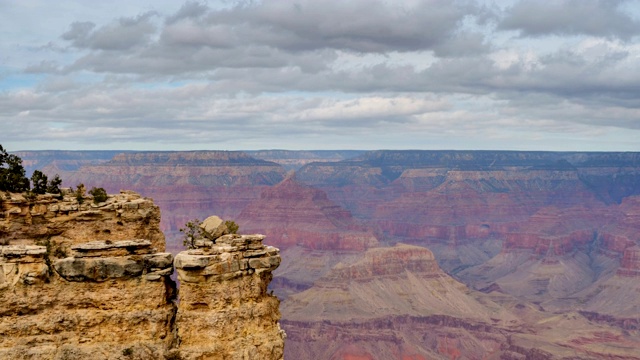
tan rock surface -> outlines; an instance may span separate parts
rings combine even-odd
[[[262,245],[263,235],[225,235],[217,239],[216,244],[179,253],[175,259],[175,264],[181,284],[180,297],[176,319],[177,334],[180,342],[180,348],[182,359],[283,359],[284,345],[284,333],[277,322],[280,318],[279,301],[276,297],[267,293],[267,287],[272,278],[272,271],[278,267],[281,261],[278,249]]]
[[[224,221],[220,217],[216,216],[210,216],[204,220],[200,226],[205,232],[205,236],[211,240],[214,240],[221,236],[227,232],[227,227]]]
[[[60,200],[48,195],[30,201],[15,193],[0,206],[0,359],[107,359],[111,360],[204,359],[283,359],[284,335],[279,326],[279,300],[266,292],[274,270],[280,263],[279,249],[262,245],[263,236],[224,235],[214,243],[205,240],[206,247],[179,254],[176,261],[183,283],[181,299],[176,302],[176,285],[170,276],[173,272],[173,255],[164,251],[164,237],[159,228],[160,211],[152,201],[131,192],[122,192],[100,204],[80,203],[69,197]]]
[[[26,200],[22,195],[12,193],[10,199],[4,201],[4,210],[0,216],[0,244],[31,244],[35,242],[48,246],[53,257],[65,257],[71,254],[71,246],[95,240],[108,241],[143,239],[150,241],[151,247],[157,251],[165,251],[165,238],[159,227],[160,219],[160,209],[151,199],[142,197],[136,193],[124,190],[119,194],[109,196],[106,202],[95,204],[89,196],[80,204],[74,196],[66,195],[59,201],[52,195],[42,195],[32,202]]]
[[[68,258],[55,260],[52,267],[48,265],[47,248],[43,246],[1,245],[0,273],[0,359],[84,359],[92,357],[107,359],[121,359],[124,354],[133,354],[143,359],[159,359],[175,343],[170,327],[175,311],[172,301],[175,295],[174,282],[168,277],[171,273],[171,254],[156,254],[110,257]],[[152,274],[163,274],[156,277]]]

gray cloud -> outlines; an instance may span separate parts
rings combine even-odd
[[[525,146],[536,149],[552,143],[558,149],[572,146],[562,139],[570,134],[586,147],[595,137],[636,150],[640,109],[640,49],[635,36],[635,21],[621,10],[623,2],[606,2],[559,0],[543,8],[541,2],[521,1],[506,10],[488,9],[472,1],[416,0],[397,2],[379,0],[325,1],[268,0],[214,3],[189,2],[168,12],[141,10],[137,13],[114,13],[113,18],[87,18],[62,26],[58,40],[48,36],[24,53],[43,55],[19,69],[28,79],[0,93],[0,122],[9,129],[0,133],[0,143],[6,146],[6,135],[16,144],[73,143],[75,147],[134,147],[136,143],[165,149],[221,146],[229,148],[269,148],[277,138],[278,146],[359,148],[443,146],[450,147],[503,148]],[[8,84],[16,75],[4,75],[3,83]],[[566,8],[573,7],[573,14],[563,15]],[[519,30],[522,36],[513,36],[512,30]],[[542,138],[561,139],[547,143]],[[10,48],[0,41],[0,49]]]
[[[200,3],[192,1],[186,1],[182,6],[175,14],[166,17],[166,24],[172,24],[180,20],[187,19],[195,19],[207,13],[209,9],[205,4]]]
[[[74,47],[82,49],[128,51],[137,46],[147,44],[150,40],[150,36],[156,32],[156,28],[151,19],[158,14],[154,12],[149,12],[133,18],[121,18],[117,21],[99,28],[95,30],[96,24],[89,22],[76,22],[71,25],[70,30],[62,35],[62,39],[70,41]]]
[[[94,50],[67,67],[67,71],[89,70],[97,72],[133,73],[162,75],[211,71],[221,67],[266,67],[300,66],[304,71],[314,72],[324,68],[335,56],[336,50],[360,53],[376,53],[420,51],[434,50],[437,56],[469,55],[487,51],[488,47],[481,33],[460,30],[461,21],[476,8],[468,2],[436,0],[425,0],[401,4],[367,0],[343,1],[332,0],[328,1],[267,1],[235,6],[229,9],[215,10],[198,3],[187,3],[174,14],[166,17],[161,29],[156,29],[150,13],[134,18],[122,18],[118,21],[98,28],[92,23],[74,23],[62,37],[77,48]]]
[[[331,0],[321,2],[306,0],[297,2],[283,1],[267,1],[256,7],[237,7],[230,11],[210,14],[208,20],[214,22],[229,21],[236,24],[251,24],[251,29],[247,29],[260,43],[270,43],[275,46],[293,51],[297,51],[323,47],[360,52],[375,52],[427,50],[446,41],[454,34],[463,18],[472,12],[472,5],[458,1],[437,0],[402,3],[362,0],[347,1]]]
[[[499,29],[510,30],[519,30],[525,36],[562,35],[577,35],[582,34],[594,36],[613,37],[628,39],[640,33],[640,23],[620,9],[620,4],[627,2],[623,0],[564,0],[552,1],[522,0],[507,10],[507,15],[499,24]]]
[[[63,40],[71,41],[75,47],[87,47],[87,40],[92,30],[95,28],[96,24],[89,22],[75,22],[70,25],[70,29],[61,36]]]

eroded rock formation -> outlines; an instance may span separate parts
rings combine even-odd
[[[577,312],[549,313],[541,307],[498,292],[499,287],[488,289],[487,294],[471,290],[442,271],[438,266],[432,253],[424,248],[400,244],[393,247],[370,249],[352,264],[339,264],[307,290],[291,296],[283,302],[283,326],[287,333],[287,359],[334,359],[338,360],[363,359],[371,360],[400,359],[638,359],[637,350],[640,346],[636,322],[629,320],[621,326],[607,326],[615,317],[605,318],[594,312]],[[624,290],[620,283],[607,285],[613,289],[617,285],[620,290],[616,295],[626,294],[626,301],[638,288]],[[626,310],[631,312],[637,303],[631,303]],[[594,304],[597,309],[603,304]]]
[[[240,235],[230,234],[219,237],[214,241],[201,241],[198,248],[181,252],[176,256],[175,263],[181,285],[176,324],[182,356],[186,359],[282,359],[284,348],[284,333],[277,324],[280,316],[278,298],[267,293],[267,287],[272,278],[272,271],[276,269],[281,261],[278,248],[262,245],[263,235]]]
[[[267,294],[267,286],[280,260],[278,249],[262,245],[263,235],[227,235],[202,241],[202,248],[179,254],[176,261],[183,284],[178,302],[175,282],[170,277],[174,270],[172,254],[164,252],[164,236],[159,229],[160,213],[154,202],[131,191],[108,197],[106,202],[95,204],[90,197],[79,202],[75,196],[67,195],[60,200],[49,194],[28,200],[17,194],[0,194],[0,342],[0,359],[282,359],[284,334],[279,327],[279,299]]]

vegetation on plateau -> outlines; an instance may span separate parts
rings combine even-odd
[[[89,190],[89,194],[93,196],[93,202],[97,204],[106,201],[108,196],[104,188],[99,187],[101,188],[92,187],[92,188],[93,189]]]
[[[25,170],[22,164],[22,159],[16,155],[10,154],[0,145],[0,190],[12,192],[24,192],[30,190],[30,183],[25,174]]]
[[[60,188],[62,181],[57,173],[51,180],[41,170],[34,170],[31,179],[27,178],[22,159],[18,156],[14,154],[9,154],[5,148],[0,144],[0,191],[19,193],[24,193],[27,199],[34,200],[38,194],[61,194]],[[93,197],[95,203],[105,202],[107,198],[107,194],[104,188],[99,188],[93,187],[89,192]],[[84,184],[79,184],[73,193],[80,204],[83,203],[86,191]]]

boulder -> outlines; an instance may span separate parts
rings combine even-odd
[[[214,240],[228,232],[227,226],[225,224],[224,220],[217,216],[210,216],[204,220],[200,226],[205,232],[205,236],[211,240]]]

